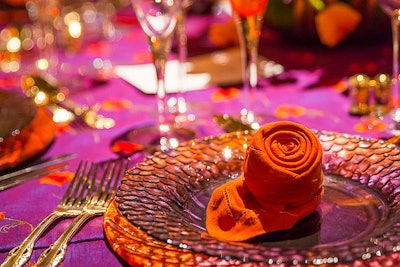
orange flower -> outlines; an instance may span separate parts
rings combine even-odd
[[[3,220],[5,217],[5,212],[0,212],[0,220]]]

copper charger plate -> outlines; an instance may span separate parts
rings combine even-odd
[[[32,100],[22,95],[15,92],[0,90],[0,140],[5,140],[9,137],[17,135],[26,127],[30,124],[35,117],[37,112],[37,109]]]
[[[5,172],[6,169],[14,167],[34,157],[46,150],[52,142],[56,134],[56,124],[53,122],[51,114],[43,107],[37,108],[29,98],[22,96],[18,93],[5,91],[0,90],[0,171]]]
[[[205,209],[214,188],[230,179],[234,179],[240,175],[246,147],[253,133],[245,131],[233,133],[191,141],[183,144],[175,150],[167,153],[157,153],[129,171],[124,178],[116,196],[116,200],[110,204],[105,214],[104,223],[106,237],[114,251],[132,266],[287,266],[318,266],[325,265],[348,266],[391,266],[400,265],[400,191],[400,151],[398,147],[388,144],[383,141],[342,134],[326,132],[316,132],[324,148],[323,166],[326,176],[324,184],[325,194],[322,202],[318,210],[289,230],[270,234],[252,242],[226,242],[215,239],[207,234],[204,224]]]

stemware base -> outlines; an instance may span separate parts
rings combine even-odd
[[[260,128],[260,124],[261,118],[259,118],[259,115],[255,114],[254,111],[249,110],[245,109],[242,109],[240,113],[240,120],[243,124],[247,125],[251,128],[256,130]],[[257,119],[256,117],[257,115]]]
[[[388,127],[385,132],[390,135],[392,136],[396,136],[400,135],[400,108],[398,108],[393,110],[387,114],[379,117]]]
[[[152,154],[155,152],[163,150],[161,145],[161,141],[162,137],[160,133],[159,126],[155,124],[151,124],[133,128],[127,131],[121,135],[112,140],[111,145],[111,150],[118,155],[122,157],[128,157],[136,153],[140,152],[148,154]],[[189,128],[183,127],[175,127],[169,129],[168,135],[170,138],[169,144],[172,148],[182,142],[190,140],[196,137],[196,134],[194,130]]]

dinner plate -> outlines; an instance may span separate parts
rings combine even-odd
[[[212,266],[219,265],[231,266],[310,265],[335,264],[345,266],[356,263],[360,266],[381,266],[387,264],[400,264],[398,253],[400,249],[400,213],[399,209],[400,191],[400,151],[397,147],[376,139],[366,139],[356,136],[320,131],[316,133],[323,147],[323,169],[325,173],[324,187],[325,193],[319,208],[312,214],[297,224],[291,229],[268,234],[246,242],[225,242],[208,235],[204,223],[206,207],[214,188],[241,175],[243,161],[248,142],[254,132],[244,131],[196,140],[184,143],[175,150],[165,153],[157,153],[129,171],[124,178],[113,203],[107,209],[104,223],[106,236],[113,249],[129,263],[135,266],[152,265],[173,265],[177,266],[198,265]]]

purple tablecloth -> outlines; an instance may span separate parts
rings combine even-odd
[[[349,97],[337,89],[336,83],[357,68],[349,69],[351,60],[359,60],[355,63],[363,71],[364,61],[373,62],[377,66],[372,72],[389,69],[386,52],[389,44],[378,45],[370,47],[347,47],[330,50],[318,48],[314,54],[312,49],[298,48],[288,45],[279,46],[271,42],[271,50],[266,43],[260,51],[264,55],[288,66],[287,74],[294,79],[287,83],[273,84],[267,79],[260,79],[260,87],[256,92],[256,110],[266,115],[269,120],[285,119],[300,122],[313,129],[333,131],[379,138],[383,134],[375,129],[367,130],[361,118],[349,115]],[[133,127],[155,122],[156,103],[153,95],[145,95],[117,76],[104,83],[98,84],[79,90],[73,90],[70,97],[83,104],[101,103],[101,114],[115,118],[116,126],[109,130],[76,131],[70,128],[60,129],[53,143],[43,157],[76,152],[77,158],[71,161],[70,172],[74,171],[79,160],[99,161],[117,157],[110,149],[110,144],[113,139]],[[40,221],[55,208],[69,183],[59,185],[37,179],[0,192],[0,262],[3,261],[8,251],[21,242]],[[69,245],[63,266],[122,266],[126,264],[109,247],[103,233],[103,217],[97,217],[86,224]],[[212,119],[212,115],[224,112],[236,113],[242,95],[236,95],[237,89],[222,89],[215,85],[211,85],[206,89],[185,94],[190,109],[196,116],[197,137],[215,135],[223,132]],[[108,56],[114,65],[141,63],[139,59],[149,55],[146,40],[138,25],[134,23],[130,25],[120,25],[121,39],[106,44],[109,50]],[[201,37],[207,32],[208,20],[200,17],[189,18],[188,28],[189,36],[189,55],[198,54],[205,42]],[[35,261],[40,253],[57,238],[70,221],[67,219],[62,221],[38,240],[31,260]],[[300,67],[303,53],[313,55],[312,67],[308,60],[304,64],[304,68]],[[143,159],[143,154],[136,154],[132,159],[132,164]],[[71,62],[78,64],[83,60],[75,57]],[[334,59],[332,65],[320,63],[326,62],[329,58]],[[385,54],[385,61],[373,61]],[[297,57],[301,60],[295,64],[291,61]],[[282,53],[271,55],[272,51]],[[364,56],[370,54],[371,60]],[[343,58],[339,65],[339,56]],[[318,58],[327,55],[326,59]]]

